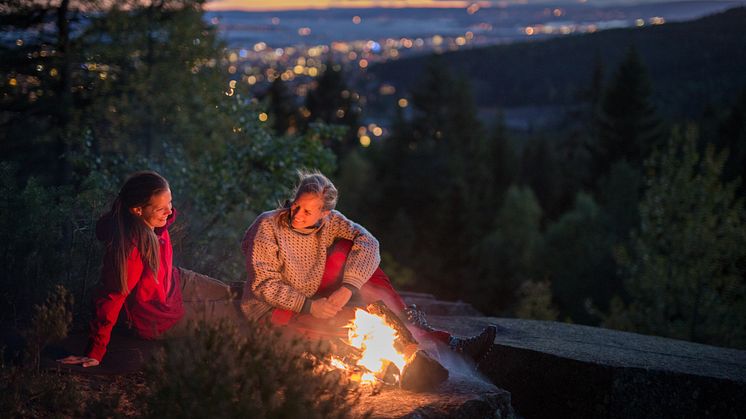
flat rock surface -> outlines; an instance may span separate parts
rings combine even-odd
[[[490,323],[498,327],[495,343],[479,365],[481,370],[494,384],[511,392],[511,403],[519,415],[528,418],[731,418],[746,417],[746,351],[711,346],[664,338],[556,322],[461,316],[430,316],[432,326],[466,336],[476,334]]]
[[[510,402],[510,393],[474,376],[452,374],[450,378],[431,392],[413,392],[400,389],[385,389],[376,394],[365,390],[354,412],[355,416],[360,417],[370,412],[372,418],[510,418],[514,417]]]
[[[407,304],[415,304],[426,313],[430,316],[440,315],[441,316],[482,316],[482,314],[470,304],[462,301],[444,301],[435,299],[432,295],[428,294],[411,292],[402,292],[401,295]]]
[[[746,351],[712,346],[665,338],[564,323],[532,320],[479,317],[429,316],[428,319],[433,326],[451,331],[458,335],[474,335],[490,324],[498,325],[496,344],[531,350],[571,359],[617,367],[651,369],[704,376],[746,382]]]

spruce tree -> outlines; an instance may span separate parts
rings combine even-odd
[[[511,186],[507,191],[503,205],[497,210],[485,210],[485,216],[495,220],[496,227],[483,237],[479,244],[475,275],[470,281],[463,283],[470,293],[469,300],[474,302],[484,312],[494,314],[506,314],[512,311],[517,301],[517,294],[520,287],[524,282],[535,279],[538,272],[538,258],[543,239],[540,230],[542,211],[533,192],[527,187]]]
[[[723,169],[723,179],[726,181],[733,181],[740,178],[741,182],[739,189],[739,195],[746,198],[746,88],[744,88],[738,96],[727,116],[720,126],[719,135],[716,141],[716,146],[721,150],[727,151],[728,156]]]
[[[736,182],[722,183],[720,178],[725,157],[709,146],[702,156],[697,150],[694,133],[689,132],[685,138],[678,134],[671,137],[667,149],[651,158],[648,170],[651,174],[640,208],[641,221],[639,229],[632,237],[632,245],[628,253],[622,253],[621,262],[627,273],[625,286],[629,299],[627,306],[617,301],[606,321],[606,325],[626,328],[641,332],[718,345],[746,347],[746,215],[743,200],[735,197]]]
[[[80,87],[84,84],[85,72],[79,67],[83,59],[81,40],[70,33],[83,25],[82,10],[94,9],[93,1],[68,1],[49,3],[21,0],[7,1],[0,9],[0,32],[7,34],[18,34],[17,39],[5,40],[0,48],[0,105],[0,149],[4,158],[22,163],[20,175],[24,177],[35,174],[50,183],[63,184],[70,180],[72,175],[69,152],[74,147],[79,131],[76,124],[79,114],[73,108],[84,100]]]
[[[287,133],[289,129],[296,130],[298,125],[299,119],[297,108],[294,103],[294,97],[280,77],[273,81],[267,94],[268,100],[268,107],[270,114],[270,122],[276,134],[283,135]]]
[[[319,78],[316,87],[309,92],[306,99],[306,107],[310,113],[307,123],[319,122],[344,126],[347,130],[341,144],[328,144],[337,155],[344,155],[358,145],[356,132],[362,111],[359,94],[351,89],[346,82],[343,66],[330,60],[325,64],[325,69]]]
[[[602,97],[598,123],[599,127],[599,137],[591,147],[594,160],[594,171],[596,179],[606,175],[612,164],[620,160],[625,160],[634,167],[642,167],[642,162],[662,139],[661,123],[651,102],[651,86],[647,73],[639,55],[634,48],[630,48]]]

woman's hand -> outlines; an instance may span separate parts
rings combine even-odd
[[[84,367],[90,367],[99,365],[99,361],[93,358],[82,356],[74,356],[72,355],[62,359],[58,359],[57,361],[64,364],[81,365]]]
[[[325,298],[320,298],[312,301],[310,309],[310,314],[315,317],[321,319],[327,319],[335,316],[338,312],[339,308],[332,304]]]
[[[334,291],[328,298],[329,303],[335,306],[339,309],[345,306],[350,299],[352,295],[352,291],[348,288],[343,286]]]

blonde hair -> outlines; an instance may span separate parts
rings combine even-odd
[[[338,191],[332,182],[318,170],[308,170],[302,169],[297,171],[298,177],[298,183],[294,189],[292,195],[294,201],[304,194],[310,193],[319,197],[323,201],[322,210],[326,211],[333,210],[336,206],[338,199]]]

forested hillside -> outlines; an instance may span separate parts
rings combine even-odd
[[[507,107],[542,104],[569,104],[575,102],[579,93],[590,85],[594,68],[601,66],[607,76],[622,61],[626,49],[631,46],[638,51],[647,69],[654,88],[655,103],[663,115],[685,114],[694,116],[706,106],[733,97],[734,87],[746,86],[746,33],[746,8],[738,8],[694,21],[638,28],[608,30],[590,34],[576,35],[544,41],[519,43],[446,53],[441,56],[454,73],[469,79],[477,104],[486,107]],[[370,72],[383,81],[389,82],[404,90],[409,90],[422,76],[429,57],[418,57],[388,62],[371,68]]]

